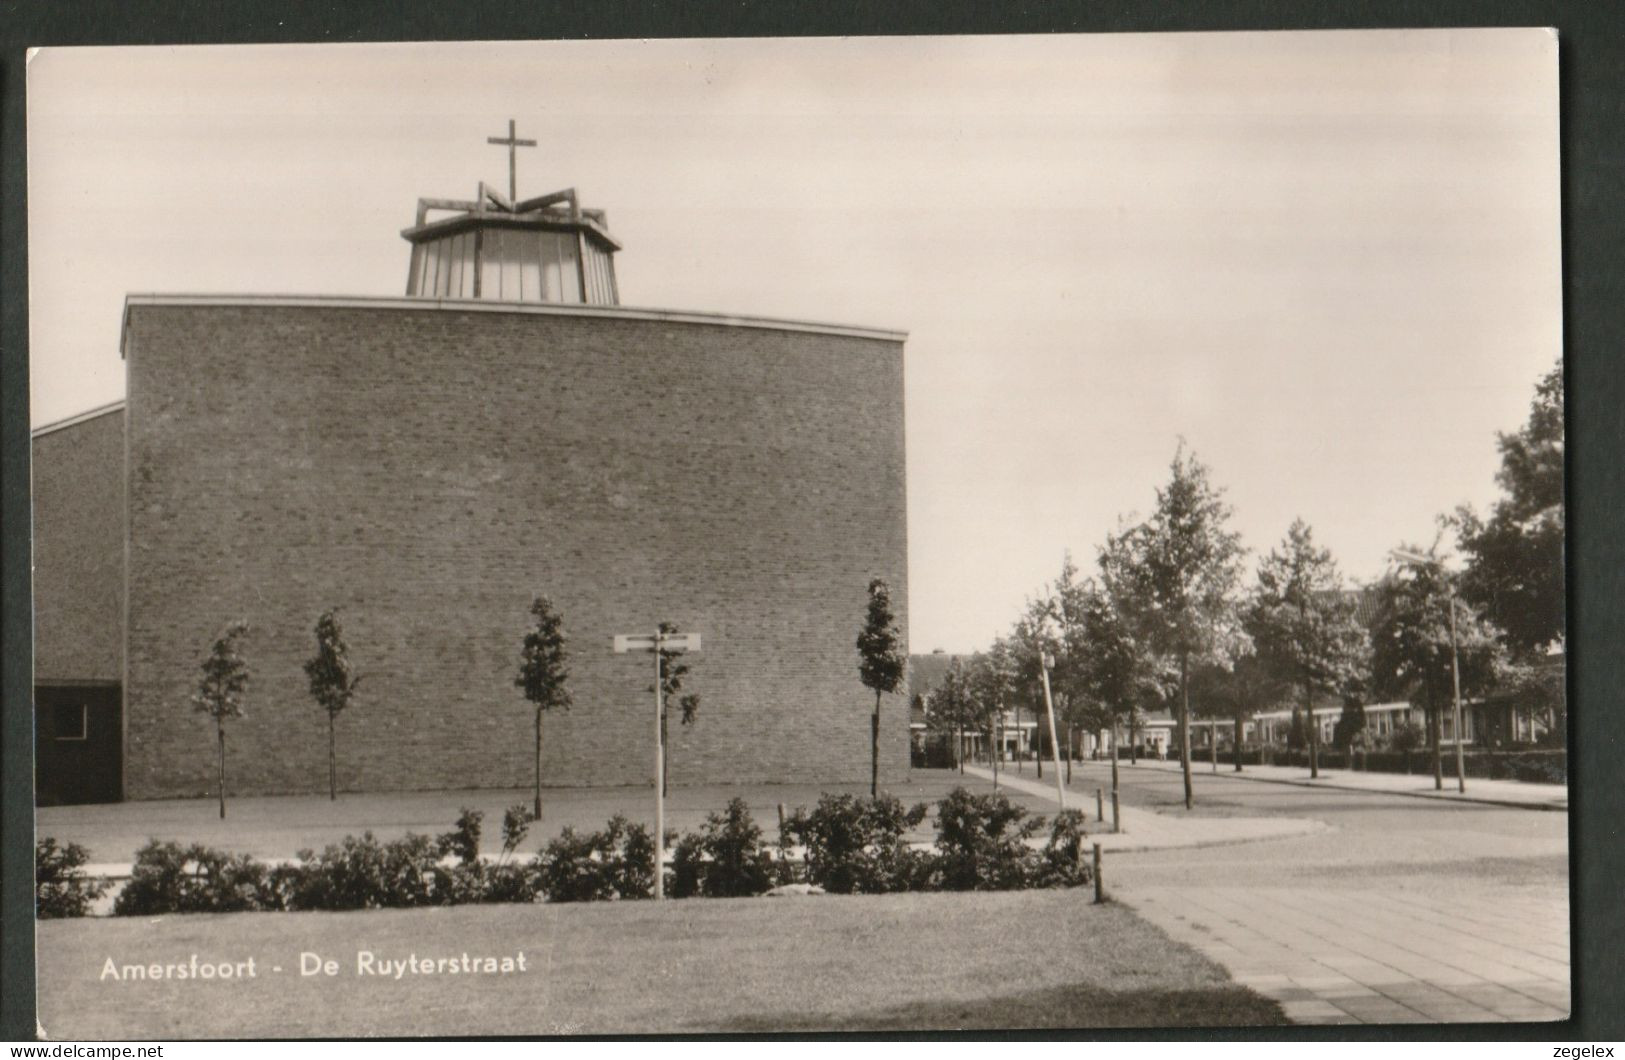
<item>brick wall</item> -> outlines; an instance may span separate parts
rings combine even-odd
[[[32,443],[35,682],[117,682],[121,676],[124,521],[124,412],[116,409],[37,434]]]
[[[858,681],[855,645],[871,574],[888,578],[906,631],[906,564],[901,344],[895,341],[720,324],[421,308],[133,304],[128,314],[130,550],[127,784],[131,798],[191,795],[212,790],[210,723],[186,703],[199,663],[220,626],[240,616],[256,627],[247,649],[255,674],[245,717],[228,726],[228,788],[234,793],[314,791],[326,787],[325,717],[308,697],[300,663],[313,652],[312,626],[322,609],[339,605],[363,692],[338,725],[340,786],[371,791],[526,785],[533,775],[532,711],[512,682],[533,593],[551,594],[572,637],[574,710],[545,720],[544,783],[644,784],[653,776],[652,659],[610,653],[613,634],[649,630],[663,618],[704,634],[688,683],[703,699],[696,726],[672,725],[672,783],[866,781],[871,695]],[[907,704],[890,696],[883,712],[882,776],[899,780],[907,767]]]

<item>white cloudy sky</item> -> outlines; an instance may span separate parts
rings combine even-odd
[[[118,325],[125,292],[402,294],[408,247],[400,238],[419,196],[469,197],[479,179],[506,185],[506,153],[484,143],[512,118],[542,146],[519,156],[522,195],[575,185],[625,245],[618,276],[626,304],[783,316],[906,329],[911,646],[971,650],[1002,630],[1070,548],[1085,564],[1121,514],[1148,510],[1181,434],[1226,487],[1247,544],[1263,551],[1301,514],[1355,578],[1376,576],[1392,544],[1431,539],[1438,512],[1495,498],[1495,433],[1522,423],[1534,383],[1561,350],[1556,39],[1542,31],[1453,31],[51,50],[29,65],[30,237],[33,423],[45,424],[122,396]]]

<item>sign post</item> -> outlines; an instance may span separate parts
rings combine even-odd
[[[653,634],[615,635],[613,645],[615,653],[650,652],[655,659],[655,731],[654,752],[655,758],[654,781],[655,801],[654,854],[654,899],[661,900],[664,896],[664,808],[663,804],[664,772],[663,692],[661,659],[663,651],[700,651],[701,636],[697,633],[668,634],[658,630]]]

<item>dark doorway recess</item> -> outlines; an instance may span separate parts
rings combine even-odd
[[[41,806],[121,801],[122,793],[122,692],[118,684],[84,684],[80,685],[40,685],[35,688],[36,752],[36,804]]]

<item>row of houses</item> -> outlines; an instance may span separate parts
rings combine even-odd
[[[1543,738],[1552,722],[1502,699],[1463,703],[1462,738],[1463,747],[1483,746],[1486,742],[1529,743]],[[938,652],[910,657],[911,738],[917,753],[925,751],[931,697],[955,659],[967,667],[975,657]],[[1168,710],[1141,714],[1131,733],[1126,724],[1117,735],[1121,753],[1136,745],[1147,755],[1166,755],[1177,750],[1177,720]],[[996,738],[1002,760],[1027,756],[1046,743],[1047,723],[1028,709],[1005,710]],[[1288,746],[1295,710],[1286,707],[1258,712],[1243,721],[1241,739],[1244,748]],[[1367,735],[1380,742],[1407,724],[1425,728],[1424,706],[1397,701],[1363,705]],[[1191,718],[1192,751],[1233,747],[1236,727],[1232,718]],[[1075,757],[1089,758],[1110,755],[1112,732],[1067,731],[1063,729],[1056,734],[1064,742],[1070,740]],[[1314,707],[1313,716],[1321,746],[1331,746],[1343,707],[1336,702]],[[987,735],[980,733],[965,733],[961,754],[979,757],[987,754]],[[1441,744],[1453,748],[1457,741],[1451,710],[1445,709],[1441,718]]]

